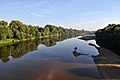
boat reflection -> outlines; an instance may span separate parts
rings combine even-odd
[[[90,55],[88,54],[81,53],[77,51],[77,47],[75,47],[73,52],[72,52],[75,57],[77,57],[83,55]]]

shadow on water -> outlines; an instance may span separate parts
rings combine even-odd
[[[68,72],[77,76],[82,76],[83,77],[95,79],[99,79],[99,77],[96,73],[96,71],[93,71],[96,69],[92,68],[75,68],[68,70]]]
[[[99,53],[100,54],[95,56],[93,55],[92,57],[94,61],[95,62],[100,75],[100,78],[103,79],[109,79],[107,80],[112,79],[118,79],[116,80],[120,79],[120,56],[117,55],[113,52],[107,49],[101,47],[97,47],[97,46],[91,43],[89,43],[90,46],[94,46],[98,51]]]
[[[108,41],[106,41],[99,39],[101,40],[97,39],[96,38],[96,43],[100,46],[105,48],[108,49],[112,50],[113,52],[120,56],[120,47],[114,44],[109,44]]]

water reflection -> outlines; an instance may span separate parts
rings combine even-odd
[[[119,52],[119,48],[114,47],[114,45],[112,45],[112,46],[107,44],[103,41],[99,40],[96,40],[96,43],[101,47],[99,47],[92,43],[88,43],[88,45],[93,47],[97,50],[99,54],[97,55],[92,55],[90,56],[94,59],[93,60],[95,63],[97,67],[98,73],[99,71],[100,79],[111,80],[113,79],[118,80],[120,79],[120,75],[119,77],[120,73],[120,56],[119,56],[115,54],[119,54],[120,50]],[[75,71],[74,72],[74,73],[81,76],[83,74],[76,73],[79,69]],[[113,51],[110,51],[111,49]],[[110,50],[108,50],[109,48]],[[105,49],[106,48],[108,49]]]
[[[105,48],[108,49],[112,50],[113,52],[120,56],[120,52],[119,54],[120,50],[120,47],[117,46],[113,44],[108,44],[107,41],[96,39],[96,43],[100,46]]]
[[[93,59],[96,64],[97,68],[99,72],[100,76],[101,79],[105,79],[110,80],[108,79],[112,80],[110,79],[116,79],[116,80],[120,79],[120,75],[119,77],[120,73],[120,56],[116,55],[115,53],[111,51],[101,47],[97,47],[97,46],[91,43],[89,43],[90,46],[94,46],[98,51],[100,54],[95,56],[94,54],[92,57]],[[103,43],[98,43],[101,45],[103,45]]]
[[[1,47],[0,48],[0,58],[4,64],[5,63],[6,63],[10,60],[9,57],[12,56],[12,58],[19,58],[23,56],[25,54],[30,51],[36,50],[37,49],[37,45],[35,41],[34,40],[30,41],[20,42],[16,44],[8,45]]]
[[[60,37],[50,37],[44,38],[37,40],[32,40],[16,43],[17,44],[8,45],[0,47],[0,59],[1,59],[3,63],[7,63],[10,59],[11,55],[12,57],[13,58],[19,58],[26,54],[27,53],[31,51],[37,50],[37,48],[39,44],[43,44],[48,47],[56,45],[56,42],[59,42],[69,38],[71,38],[71,36],[64,36]]]
[[[80,76],[88,78],[89,79],[79,79],[82,80],[92,80],[90,79],[95,80],[99,80],[100,79],[96,72],[93,70],[96,70],[92,67],[88,68],[74,68],[70,70],[67,71],[70,72],[72,74],[77,75],[75,76]],[[94,74],[94,75],[93,76],[93,74]]]
[[[16,44],[0,47],[0,59],[5,63],[11,60],[9,63],[5,64],[0,63],[0,80],[51,80],[77,80],[94,80],[105,79],[106,76],[109,77],[110,75],[110,79],[120,79],[119,75],[120,73],[120,64],[119,66],[120,61],[120,57],[114,58],[113,59],[114,54],[111,53],[111,51],[109,51],[103,48],[99,47],[98,47],[91,41],[86,41],[80,40],[76,38],[69,39],[68,38],[71,38],[68,36],[63,36],[61,37],[55,37],[45,38],[38,40],[34,40],[22,42]],[[11,59],[11,57],[14,58],[21,58],[19,59]],[[61,42],[59,43],[55,44],[57,43],[55,42]],[[68,39],[67,41],[64,39]],[[44,44],[42,45],[38,45],[40,44]],[[92,54],[92,58],[90,57]],[[26,53],[31,52],[28,54]],[[90,42],[92,43],[87,43]],[[50,47],[53,46],[55,47]],[[110,62],[113,61],[115,62]],[[106,74],[108,75],[104,75],[105,74]],[[24,54],[24,58],[23,56]],[[74,58],[73,56],[74,54]]]
[[[77,47],[75,47],[73,52],[72,52],[75,57],[77,57],[83,55],[90,55],[88,54],[81,53],[77,51]]]

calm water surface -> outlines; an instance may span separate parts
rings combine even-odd
[[[92,57],[91,59],[91,55],[98,55],[99,53],[97,49],[94,47],[87,44],[91,43],[94,44],[97,46],[95,41],[94,40],[88,41],[84,41],[77,38],[70,38],[72,39],[67,39],[63,41],[55,43],[54,42],[49,40],[53,45],[52,44],[50,45],[49,43],[48,47],[44,44],[36,44],[32,42],[22,43],[11,45],[6,46],[4,47],[0,47],[0,60],[1,58],[0,65],[0,80],[96,80],[100,78],[99,73],[97,69],[96,65],[93,59]],[[79,53],[84,54],[88,54],[86,55],[79,55]],[[77,49],[76,50],[73,48],[77,47]],[[73,52],[75,51],[76,53],[74,54]]]

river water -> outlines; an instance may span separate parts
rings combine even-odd
[[[56,40],[56,42],[51,41],[52,39],[52,38],[47,41],[43,40],[43,41],[48,44],[30,42],[30,41],[25,43],[21,43],[0,47],[0,60],[1,58],[0,65],[0,80],[96,80],[100,79],[99,71],[98,70],[96,64],[94,60],[91,56],[99,55],[99,51],[94,46],[90,46],[89,43],[90,43],[99,47],[96,43],[95,40],[86,41],[78,39],[78,37],[75,38],[71,38],[64,40],[59,40],[61,41]]]

